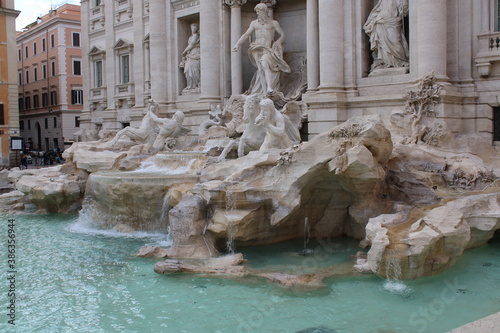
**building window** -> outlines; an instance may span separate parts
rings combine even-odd
[[[22,73],[20,72],[18,72],[18,79],[19,85],[22,85]]]
[[[52,61],[51,64],[51,76],[55,76],[56,75],[55,72],[56,74],[55,65],[55,61]]]
[[[101,4],[101,0],[95,0],[95,6],[99,6]]]
[[[4,104],[0,104],[0,125],[5,125],[5,117],[4,112],[5,112],[4,108]]]
[[[45,118],[44,121],[44,126],[45,124],[44,128],[47,129],[48,129],[48,118]]]
[[[31,108],[30,98],[31,97],[27,96],[25,98],[25,109],[27,110]]]
[[[19,128],[20,126],[20,130],[24,130],[24,121],[20,121],[19,126],[20,124]],[[0,104],[1,105],[3,106],[3,104]]]
[[[73,74],[76,75],[81,75],[81,61],[79,60],[73,60]]]
[[[47,107],[48,105],[48,94],[47,92],[43,92],[42,95],[42,107]]]
[[[55,91],[51,91],[50,98],[51,100],[50,101],[52,106],[58,105],[57,104],[57,92]]]
[[[45,52],[46,50],[46,39],[44,38],[42,38],[42,52]]]
[[[18,49],[18,61],[21,61],[22,55],[21,49]]]
[[[25,74],[26,78],[25,76],[26,79],[25,82],[26,84],[29,83],[29,70],[26,70]]]
[[[19,98],[18,99],[18,106],[19,110],[24,110],[24,105],[23,98],[21,97]]]
[[[38,80],[37,75],[37,70],[36,66],[33,70],[34,74],[34,81],[37,81]]]
[[[71,96],[72,104],[75,105],[79,105],[83,104],[83,91],[80,89],[75,89],[71,91]]]
[[[37,53],[37,45],[35,41],[33,44],[33,55],[36,55]]]
[[[25,58],[28,58],[28,46],[25,46]]]
[[[103,77],[102,72],[103,66],[102,61],[96,61],[94,67],[95,86],[97,88],[101,87],[103,83]]]
[[[50,37],[51,48],[54,48],[55,46],[55,38],[54,34],[51,34]]]
[[[37,94],[33,95],[33,108],[37,109],[38,107],[39,109],[39,96],[40,95]]]
[[[53,128],[57,128],[57,117],[53,117]]]
[[[53,140],[54,148],[58,148],[59,146],[58,142],[58,138],[53,138]]]
[[[47,68],[46,64],[42,64],[42,78],[45,79],[47,78]]]
[[[28,130],[32,129],[31,128],[31,124],[30,120],[27,120]]]
[[[124,84],[129,83],[130,79],[129,73],[130,75],[129,66],[129,55],[122,55],[120,58],[120,65],[121,83]]]
[[[81,117],[77,116],[75,118],[75,127],[80,127],[80,118]]]
[[[72,45],[76,47],[79,47],[80,45],[80,34],[75,32],[73,32],[72,35],[72,43],[73,41]]]

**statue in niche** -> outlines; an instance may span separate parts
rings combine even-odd
[[[154,148],[158,151],[164,150],[165,146],[172,147],[175,143],[174,139],[181,135],[184,135],[190,132],[191,130],[183,126],[182,125],[185,116],[183,112],[178,109],[171,118],[158,118],[155,114],[151,113],[151,118],[159,128],[159,132],[153,144],[153,148]]]
[[[110,143],[114,146],[118,141],[118,140],[124,136],[126,136],[135,141],[138,141],[142,143],[148,143],[152,144],[154,142],[159,131],[154,119],[157,118],[156,114],[158,111],[158,103],[150,98],[147,105],[144,110],[145,114],[138,129],[128,126],[118,132]]]
[[[262,126],[266,129],[266,135],[262,144],[259,150],[276,149],[283,149],[290,148],[294,143],[298,143],[300,140],[300,134],[296,127],[287,125],[287,123],[291,123],[288,117],[277,110],[276,109],[272,100],[268,99],[265,99],[259,104],[260,108],[260,113],[254,124]],[[293,133],[286,133],[293,128]],[[292,142],[293,139],[296,142]]]
[[[408,15],[408,9],[409,7],[408,0],[380,0],[373,9],[363,27],[364,31],[370,38],[371,51],[374,59],[371,70],[395,67],[407,67],[409,64],[409,50],[407,41],[404,35],[403,22],[404,17]]]
[[[186,78],[187,84],[182,93],[199,93],[200,89],[200,74],[201,70],[200,61],[200,42],[199,25],[196,23],[191,23],[191,31],[192,33],[188,40],[188,44],[182,54],[182,60],[179,67],[183,69],[184,74]]]
[[[237,52],[245,40],[251,37],[253,32],[255,35],[255,40],[251,42],[248,51],[251,62],[258,69],[253,77],[247,94],[254,94],[265,95],[268,93],[279,91],[280,72],[291,73],[289,65],[283,59],[283,43],[285,36],[281,27],[277,21],[273,20],[269,17],[267,6],[262,3],[258,3],[255,8],[257,19],[251,22],[250,26],[246,32],[240,37],[233,49],[233,52]],[[275,42],[274,40],[276,31],[280,36]]]

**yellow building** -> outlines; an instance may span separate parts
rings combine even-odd
[[[16,72],[16,43],[15,20],[20,12],[14,9],[14,0],[0,0],[0,167],[6,167],[15,165],[16,161],[16,153],[10,151],[10,138],[19,136],[19,115],[17,98],[18,92],[18,86]]]

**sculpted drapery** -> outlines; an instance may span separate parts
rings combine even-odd
[[[373,9],[363,27],[364,30],[370,38],[371,48],[374,60],[372,67],[372,71],[375,69],[393,67],[406,67],[409,63],[409,52],[407,40],[404,35],[403,22],[404,17],[408,15],[408,0],[380,0]]]

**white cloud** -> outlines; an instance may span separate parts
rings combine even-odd
[[[16,30],[20,30],[29,24],[35,21],[38,16],[42,16],[48,13],[52,6],[54,7],[58,7],[63,4],[67,3],[74,4],[80,4],[80,0],[19,0],[15,0],[15,9],[22,11],[19,15],[16,20]]]

